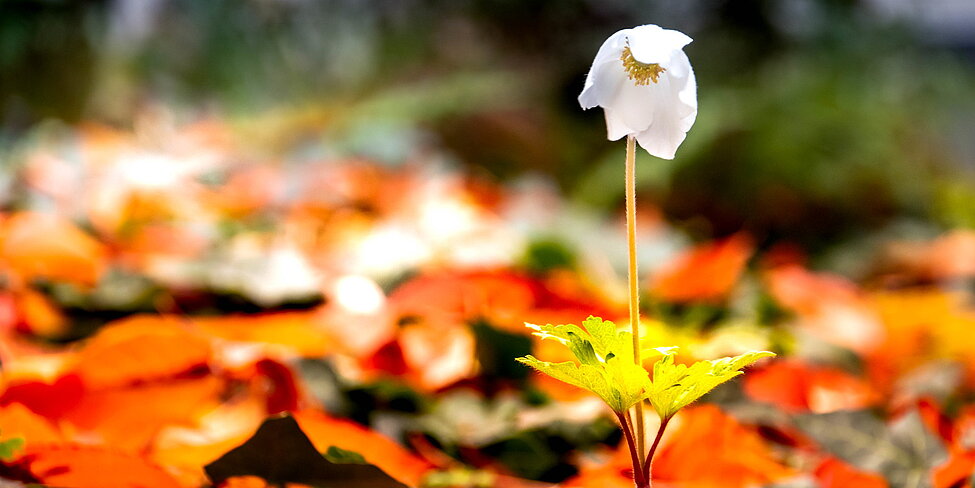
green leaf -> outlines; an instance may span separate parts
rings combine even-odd
[[[369,464],[361,454],[357,452],[343,449],[334,445],[329,447],[323,455],[325,459],[334,464]]]
[[[573,324],[561,325],[548,325],[540,326],[532,324],[525,324],[530,328],[536,330],[535,335],[545,339],[551,339],[562,343],[571,349],[580,361],[586,364],[576,351],[580,350],[584,356],[588,356],[586,350],[591,349],[598,359],[604,362],[610,354],[633,362],[632,343],[632,336],[630,332],[624,331],[617,331],[616,325],[610,321],[605,321],[597,317],[591,316],[583,322],[583,328]]]
[[[569,348],[578,362],[569,361],[557,363],[542,361],[530,355],[518,358],[517,360],[559,380],[595,393],[616,412],[623,412],[639,401],[649,398],[661,418],[669,418],[680,409],[698,399],[718,385],[741,374],[741,369],[762,358],[776,355],[766,351],[753,351],[740,356],[698,362],[689,367],[682,364],[674,364],[677,347],[665,347],[649,349],[644,357],[663,355],[654,365],[653,381],[643,367],[634,363],[631,332],[618,331],[614,323],[590,316],[581,327],[573,324],[540,326],[531,324],[525,324],[535,330],[534,335],[559,342]]]
[[[540,326],[531,324],[525,324],[536,331],[534,335],[547,339],[555,340],[567,346],[579,362],[568,361],[559,363],[542,361],[530,355],[518,358],[518,361],[559,380],[595,393],[616,412],[622,412],[643,399],[651,385],[648,372],[634,362],[632,347],[632,336],[629,332],[617,331],[615,323],[591,316],[583,323],[584,328],[573,324]]]
[[[11,461],[15,456],[17,451],[22,450],[26,441],[22,438],[17,437],[9,439],[0,442],[0,460],[5,461]]]
[[[650,400],[661,419],[669,418],[682,408],[697,400],[717,386],[743,373],[741,369],[764,357],[774,357],[774,353],[766,351],[754,351],[735,357],[728,357],[717,360],[699,361],[690,366],[674,363],[677,347],[659,351],[664,355],[655,363],[652,384],[646,397]]]

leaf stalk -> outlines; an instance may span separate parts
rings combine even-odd
[[[665,428],[666,430],[667,425],[672,417],[662,418],[652,445],[643,464],[643,477],[647,482],[648,486],[650,486],[652,460],[656,450],[662,438]]]

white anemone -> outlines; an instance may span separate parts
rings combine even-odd
[[[600,48],[588,74],[584,88],[578,99],[584,110],[598,106],[604,109],[607,125],[608,138],[613,141],[633,134],[639,144],[652,155],[666,159],[673,159],[676,151],[696,119],[697,111],[696,81],[691,65],[682,48],[693,40],[679,31],[664,29],[655,25],[644,25],[618,31],[607,39]]]

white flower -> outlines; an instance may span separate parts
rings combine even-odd
[[[635,136],[638,143],[652,155],[666,159],[673,159],[676,151],[696,119],[697,111],[696,80],[688,58],[681,49],[693,40],[679,31],[664,29],[655,25],[644,25],[619,31],[606,40],[600,48],[590,70],[583,90],[578,99],[584,110],[598,106],[604,109],[609,140],[616,140],[629,135]]]

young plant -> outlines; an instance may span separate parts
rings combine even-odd
[[[652,458],[669,421],[679,410],[697,400],[717,386],[741,374],[741,369],[762,358],[775,355],[767,351],[753,351],[739,356],[697,362],[689,366],[675,363],[676,347],[649,348],[640,352],[660,356],[653,367],[653,377],[643,366],[634,363],[634,351],[631,346],[632,333],[618,330],[613,322],[590,316],[581,327],[573,324],[559,325],[525,325],[535,330],[534,335],[559,342],[568,347],[577,360],[554,363],[540,360],[530,355],[516,360],[554,378],[596,394],[609,406],[619,421],[630,452],[636,486],[642,488],[651,486],[650,469]],[[638,448],[643,441],[636,436],[630,414],[631,407],[642,405],[648,399],[660,418],[660,425],[650,450],[644,456]]]
[[[540,337],[559,341],[570,349],[578,361],[554,363],[539,360],[529,355],[517,360],[553,377],[595,393],[612,409],[620,423],[631,457],[636,488],[651,487],[651,461],[668,423],[677,411],[696,400],[718,385],[741,374],[741,369],[764,357],[775,356],[769,351],[756,351],[732,358],[699,362],[689,366],[674,363],[676,347],[659,347],[643,351],[639,339],[639,302],[635,228],[635,142],[657,158],[672,159],[696,119],[697,111],[696,81],[689,60],[682,50],[692,39],[679,31],[663,29],[655,25],[645,25],[616,32],[600,47],[578,100],[584,109],[600,106],[604,109],[609,140],[617,140],[626,135],[625,187],[627,223],[629,310],[630,332],[618,331],[614,323],[590,316],[582,325],[528,325]],[[652,445],[647,453],[642,406],[648,399],[660,418],[660,425]],[[662,356],[655,364],[652,379],[643,366],[643,352]]]

